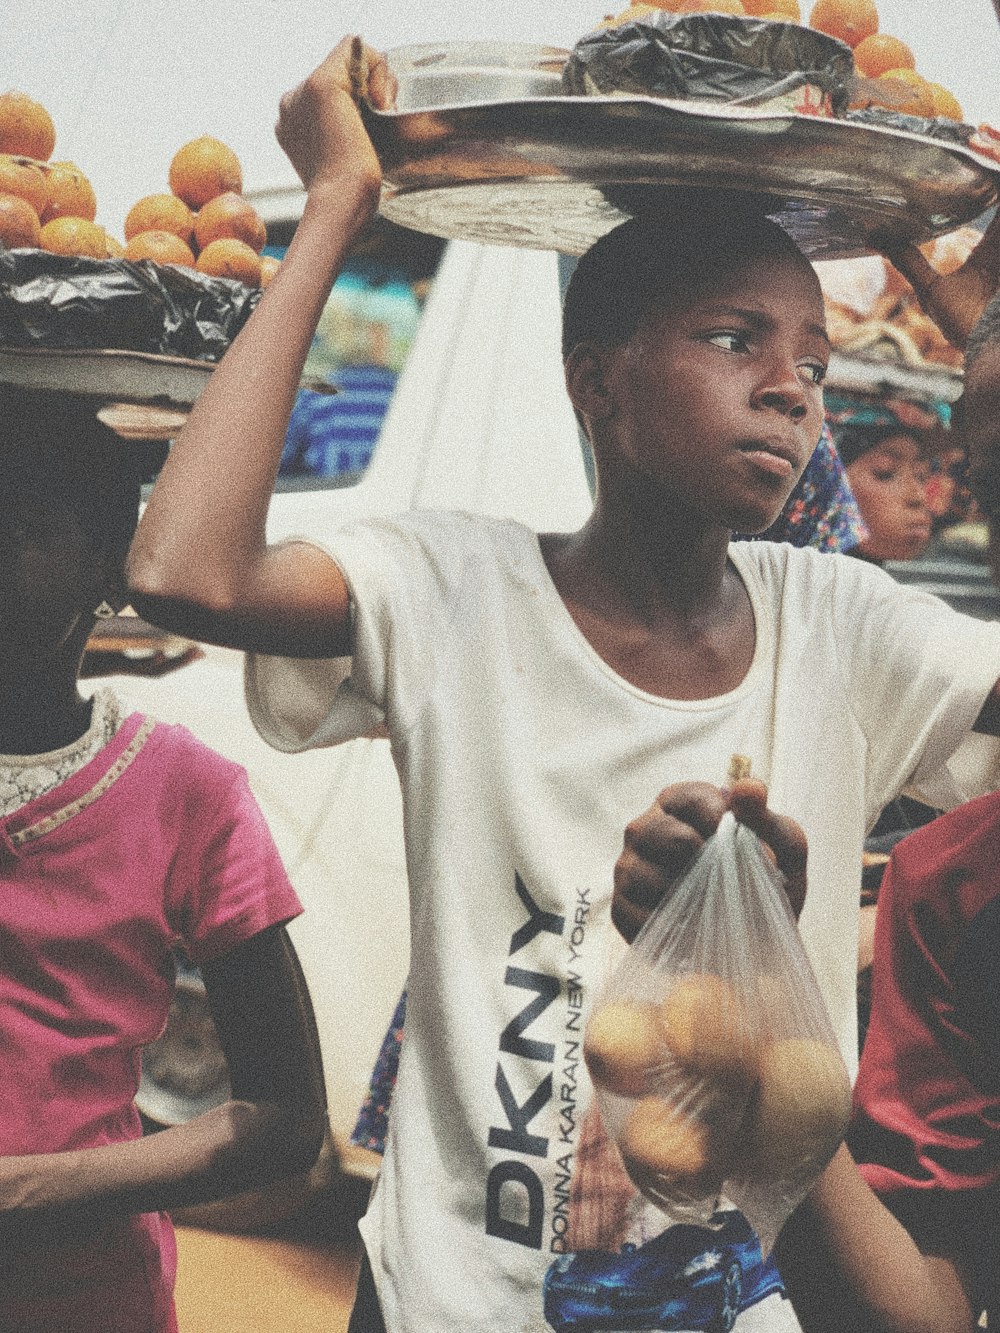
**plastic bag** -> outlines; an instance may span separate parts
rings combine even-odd
[[[34,249],[0,250],[0,346],[55,349],[113,349],[162,354],[212,362],[219,360],[260,299],[261,291],[229,279],[213,277],[174,265],[57,255]]]
[[[566,93],[588,95],[615,93],[713,101],[733,105],[808,110],[815,114],[838,115],[846,109],[854,72],[853,56],[848,45],[823,33],[795,24],[707,13],[681,15],[660,11],[589,33],[576,43],[564,68],[563,83]]]
[[[843,118],[851,122],[921,135],[956,144],[968,144],[976,132],[974,127],[947,117],[921,117],[879,106],[848,109]]]
[[[727,814],[668,899],[651,916],[599,996],[587,1026],[584,1050],[607,1132],[615,1140],[632,1183],[675,1221],[707,1222],[722,1195],[744,1212],[768,1253],[783,1223],[835,1153],[846,1129],[851,1107],[850,1079],[777,870],[754,833]]]

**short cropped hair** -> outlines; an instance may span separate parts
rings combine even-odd
[[[972,369],[983,353],[992,348],[1000,347],[1000,293],[990,300],[976,325],[969,336],[965,350],[964,365],[966,374]]]
[[[752,260],[792,255],[806,265],[808,261],[785,230],[762,213],[760,206],[736,197],[717,198],[706,192],[678,192],[677,202],[652,214],[625,222],[600,238],[580,259],[569,282],[564,302],[562,348],[564,358],[581,342],[593,342],[610,348],[623,346],[654,313],[703,289],[713,278],[733,272]]]

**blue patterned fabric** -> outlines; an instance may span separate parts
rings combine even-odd
[[[293,408],[280,467],[281,475],[335,476],[363,471],[369,463],[397,382],[397,373],[380,366],[343,366],[333,377],[339,391],[331,396],[306,390],[300,392]]]

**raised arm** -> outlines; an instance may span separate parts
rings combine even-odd
[[[938,273],[915,245],[896,239],[883,238],[882,252],[911,284],[923,308],[954,347],[964,351],[969,336],[990,300],[1000,287],[1000,213],[990,223],[982,238],[960,268],[948,274]]]
[[[236,1194],[274,1179],[307,1170],[317,1158],[325,1130],[325,1094],[315,1021],[298,961],[284,927],[271,927],[202,969],[210,1004],[230,1068],[232,1099],[184,1124],[120,1144],[33,1156],[0,1158],[0,1241],[6,1247],[32,1242],[40,1235],[79,1234],[81,1226],[100,1224],[117,1215],[164,1210]]]
[[[305,542],[268,547],[265,532],[268,508],[297,387],[318,320],[347,252],[378,206],[381,177],[379,162],[359,116],[356,93],[366,91],[375,106],[389,105],[395,93],[385,59],[346,37],[311,76],[282,99],[276,135],[307,189],[305,208],[286,257],[259,304],[213,374],[171,450],[134,539],[126,568],[134,606],[150,621],[201,640],[249,650],[310,657],[335,656],[350,652],[347,586],[333,561]]]

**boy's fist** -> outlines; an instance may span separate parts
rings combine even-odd
[[[307,190],[327,178],[343,177],[347,172],[363,180],[377,198],[381,177],[381,167],[357,108],[363,98],[381,110],[393,106],[397,86],[384,55],[368,47],[357,36],[344,38],[313,73],[281,99],[275,135]]]
[[[632,942],[654,909],[672,891],[727,810],[759,836],[784,876],[786,894],[797,918],[803,907],[806,888],[807,838],[797,822],[768,810],[766,784],[756,779],[740,779],[728,790],[697,782],[679,783],[665,789],[648,810],[628,825],[625,831],[623,850],[615,866],[611,920],[626,940]]]

